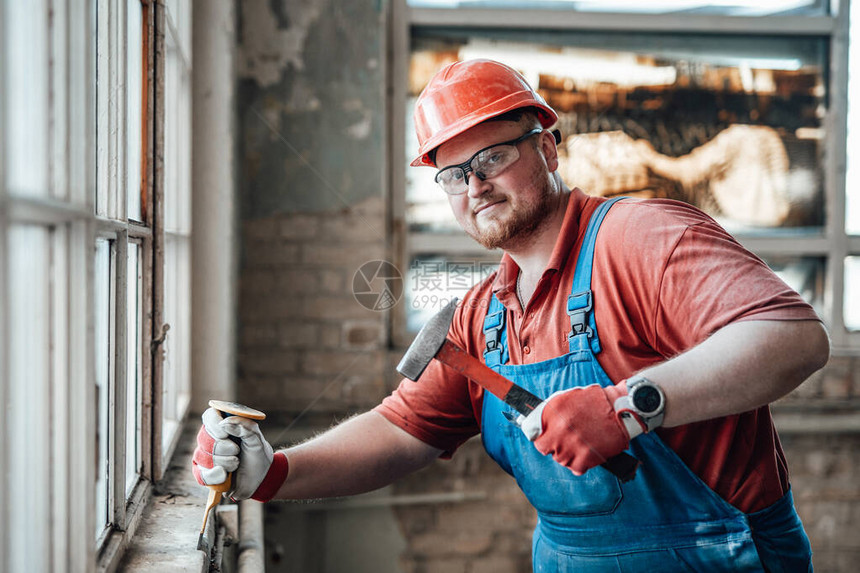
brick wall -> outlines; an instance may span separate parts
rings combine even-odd
[[[387,394],[386,367],[387,313],[365,309],[352,294],[353,275],[364,262],[386,259],[384,205],[381,199],[371,198],[349,209],[315,214],[283,214],[244,222],[239,292],[238,386],[240,399],[248,403],[264,405],[267,410],[297,414],[313,403],[313,411],[330,413],[335,416],[366,409],[376,404]]]
[[[860,536],[857,532],[860,516],[860,419],[860,358],[837,356],[831,358],[827,366],[813,376],[792,393],[775,404],[773,408],[789,466],[795,502],[812,544],[816,570],[828,572],[854,572],[860,559]]]

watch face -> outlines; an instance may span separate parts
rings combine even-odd
[[[635,408],[646,414],[650,414],[657,411],[661,404],[661,397],[658,389],[649,385],[642,385],[635,389],[632,397],[632,401]]]

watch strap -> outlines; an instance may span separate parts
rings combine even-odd
[[[665,396],[662,390],[658,385],[641,376],[635,376],[623,382],[628,390],[628,394],[617,399],[614,405],[615,410],[628,428],[628,432],[631,427],[623,414],[633,418],[642,426],[642,431],[647,433],[652,431],[661,426],[664,418]],[[646,385],[656,389],[660,396],[660,405],[656,412],[652,413],[644,412],[635,406],[631,395],[632,395],[636,387],[641,385]],[[631,432],[631,438],[634,436]]]

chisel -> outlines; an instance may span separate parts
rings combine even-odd
[[[197,549],[209,553],[209,547],[203,538],[211,509],[218,504],[223,493],[230,491],[232,482],[232,473],[227,475],[226,480],[220,484],[206,486],[210,489],[207,501],[203,522],[198,540]],[[209,406],[217,410],[225,418],[229,416],[237,416],[254,420],[264,420],[266,416],[264,413],[244,405],[232,402],[216,400],[209,400]],[[234,442],[239,443],[239,439],[235,437],[230,437]]]

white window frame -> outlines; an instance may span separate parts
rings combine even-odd
[[[0,570],[103,571],[116,568],[142,517],[152,491],[151,483],[161,477],[173,446],[162,447],[161,392],[161,345],[152,333],[162,331],[163,283],[171,281],[179,286],[189,281],[190,261],[178,266],[181,276],[165,276],[161,252],[164,242],[163,178],[164,128],[164,35],[170,9],[183,9],[185,40],[190,45],[190,2],[87,0],[83,3],[57,0],[0,3],[0,401],[22,414],[0,417],[0,488],[13,495],[0,497]],[[113,242],[110,355],[110,416],[114,427],[107,450],[98,452],[95,321],[95,244],[101,238]],[[9,234],[22,225],[38,229],[46,238],[36,255],[42,293],[30,316],[20,279],[14,284]],[[126,481],[126,420],[132,413],[125,400],[130,351],[138,353],[139,433],[138,479]],[[42,342],[32,353],[43,373],[32,390],[19,360],[11,360],[19,325],[35,325]],[[128,9],[142,6],[143,28],[140,82],[127,80]],[[98,455],[109,456],[108,528],[97,530],[95,487]],[[138,146],[143,157],[145,202],[142,221],[128,220],[128,198],[138,195],[131,155]],[[190,161],[190,119],[182,122],[175,161],[188,173]],[[28,447],[48,469],[34,476],[26,463],[8,463]],[[127,317],[136,309],[139,345],[128,349]],[[128,243],[137,244],[141,278],[128,265]],[[126,139],[130,113],[142,113],[135,141]],[[139,289],[138,302],[129,304],[127,293],[129,274]],[[42,501],[24,518],[22,504],[37,495]],[[174,417],[185,418],[188,398],[174,406]],[[188,354],[190,335],[183,340],[179,352]],[[141,89],[140,109],[135,110],[137,96],[128,89]],[[175,444],[179,431],[169,433],[168,444]],[[10,382],[27,391],[10,392]],[[9,401],[32,401],[32,408]],[[7,320],[14,308],[17,325]],[[190,238],[190,223],[182,231]],[[190,52],[184,66],[190,71]]]
[[[191,353],[190,345],[191,335],[190,312],[191,306],[190,273],[191,223],[191,3],[174,0],[167,3],[161,40],[165,57],[163,68],[164,97],[160,112],[163,116],[163,184],[158,216],[164,223],[160,234],[163,256],[163,275],[160,306],[164,314],[160,321],[169,326],[162,347],[164,361],[159,361],[161,386],[158,407],[154,413],[155,419],[160,421],[153,437],[157,455],[153,461],[155,479],[160,479],[178,443],[182,423],[190,407],[191,391],[190,371]]]
[[[58,3],[37,2],[0,4],[0,90],[0,315],[0,396],[7,408],[21,406],[9,403],[9,384],[27,384],[27,380],[10,380],[10,349],[16,328],[6,320],[16,303],[8,288],[10,276],[8,234],[14,225],[25,225],[50,231],[49,305],[42,319],[49,333],[51,351],[42,357],[48,372],[47,389],[39,399],[39,410],[48,413],[38,436],[21,436],[5,415],[0,422],[0,482],[4,492],[21,495],[40,482],[28,479],[28,467],[10,468],[8,444],[17,441],[50,456],[50,474],[39,478],[50,485],[36,494],[48,498],[49,515],[35,515],[35,534],[21,537],[22,544],[10,543],[12,533],[20,524],[20,516],[10,516],[13,503],[6,494],[0,504],[0,570],[15,570],[15,564],[23,561],[32,567],[35,553],[48,571],[93,570],[94,561],[93,540],[94,427],[92,415],[95,395],[92,380],[91,308],[93,223],[92,189],[94,176],[92,89],[90,12]],[[14,161],[43,173],[41,187],[35,194],[23,193],[9,186],[9,164]],[[40,70],[28,84],[9,74],[8,58],[20,57],[22,45],[10,46],[19,41],[36,48],[30,53]],[[8,129],[11,115],[19,111],[41,118],[32,128],[41,133],[18,153],[13,149],[24,144]],[[44,94],[26,103],[27,110],[18,110],[23,101],[10,95],[14,89]],[[10,31],[15,28],[24,29],[19,36]]]
[[[810,236],[781,233],[777,238],[735,234],[743,245],[760,256],[815,256],[826,260],[823,318],[830,329],[834,355],[860,354],[860,333],[846,330],[843,318],[844,303],[845,257],[860,254],[860,236],[847,235],[845,223],[846,196],[845,187],[849,9],[851,0],[834,0],[829,15],[812,16],[786,15],[745,17],[684,13],[662,14],[615,14],[566,10],[478,8],[420,8],[407,6],[406,0],[393,0],[392,8],[389,87],[392,94],[390,104],[390,187],[395,229],[408,229],[405,218],[405,171],[407,163],[402,142],[412,127],[406,123],[406,93],[411,31],[426,28],[476,29],[483,28],[559,31],[682,33],[827,38],[829,45],[829,106],[825,124],[823,180],[826,209],[824,226],[821,233]],[[424,253],[445,253],[465,258],[484,251],[463,235],[404,232],[395,238],[402,268],[407,268],[412,257]],[[405,305],[398,305],[393,316],[394,343],[398,345],[407,345],[412,335],[405,331]]]

